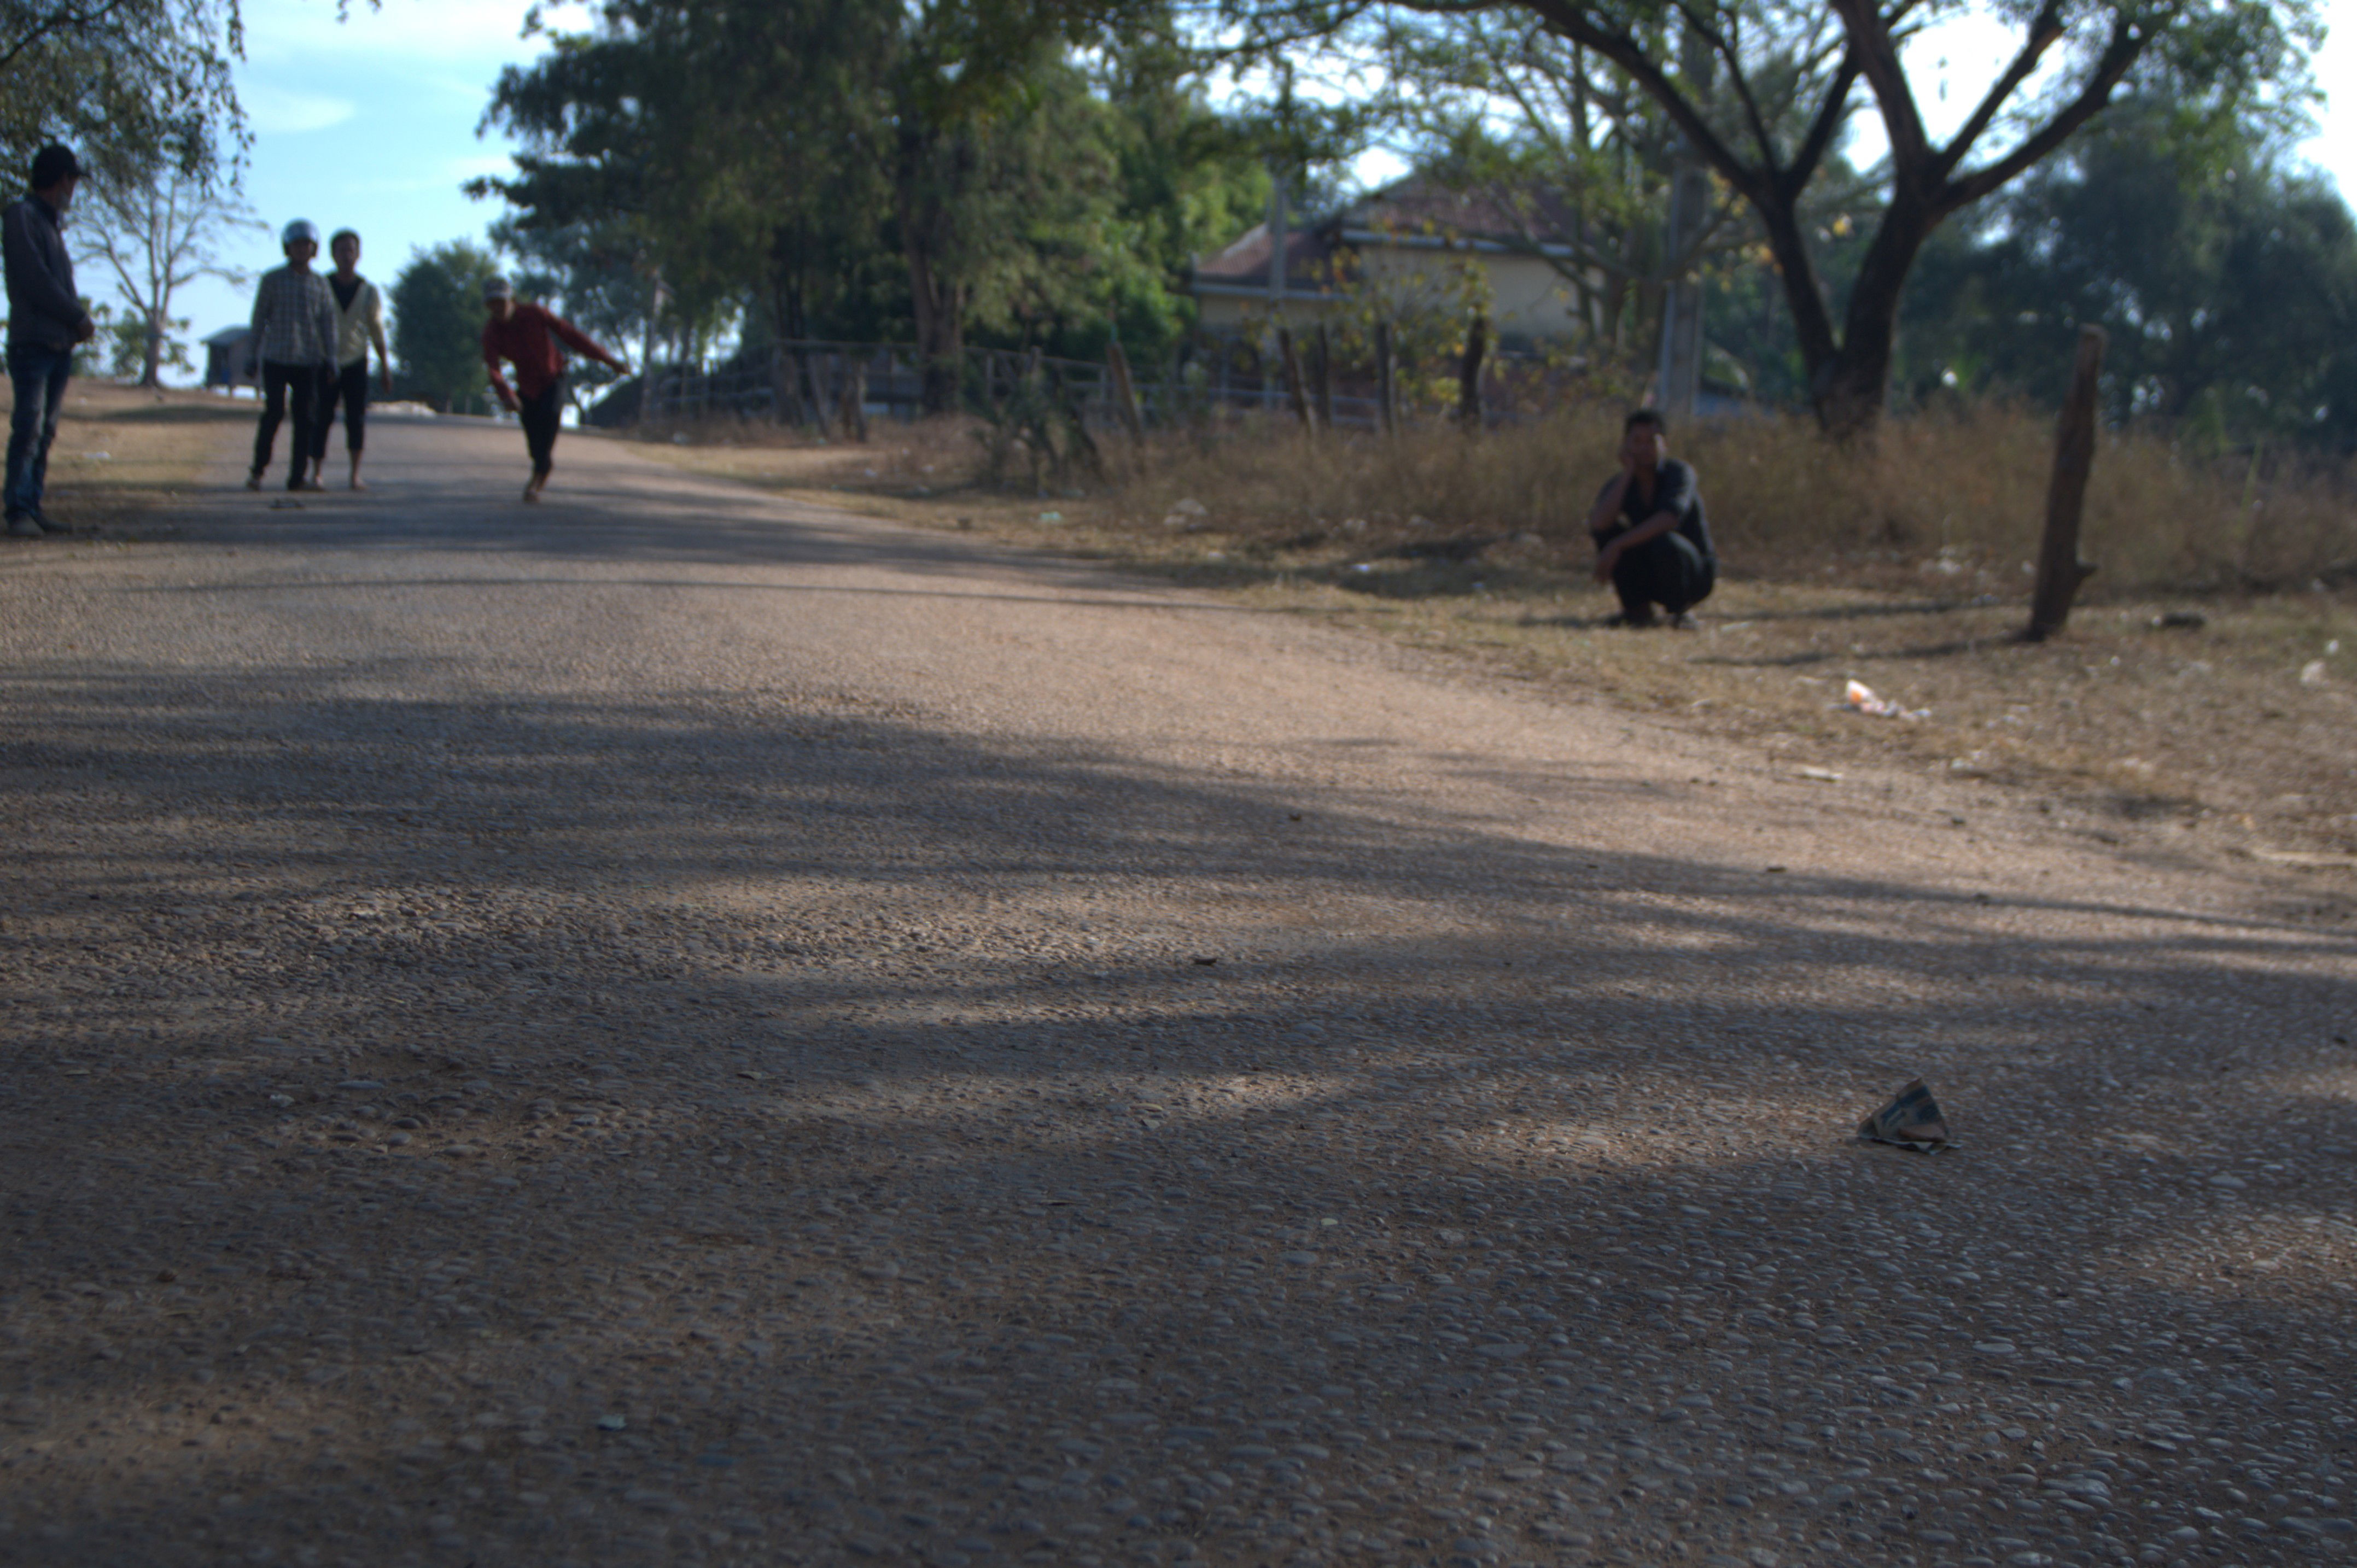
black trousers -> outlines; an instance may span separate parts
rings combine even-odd
[[[257,475],[267,469],[281,421],[291,416],[293,426],[288,489],[301,489],[314,448],[315,426],[319,416],[320,385],[324,375],[323,367],[264,361],[261,368],[264,401],[258,426],[252,467]]]
[[[1634,621],[1648,618],[1655,604],[1671,616],[1682,613],[1707,597],[1715,585],[1716,561],[1705,555],[1684,535],[1674,530],[1623,553],[1615,567],[1612,582],[1626,618]]]
[[[535,477],[544,477],[552,471],[554,449],[561,424],[563,384],[560,379],[537,396],[519,397],[519,415]]]
[[[368,360],[364,355],[361,360],[339,368],[333,378],[322,377],[322,394],[313,431],[310,455],[315,461],[323,461],[328,448],[329,427],[339,403],[343,410],[347,452],[356,456],[363,450],[366,413],[369,397]]]

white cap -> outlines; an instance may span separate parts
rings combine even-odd
[[[298,219],[287,224],[282,231],[282,245],[289,245],[300,242],[308,242],[316,246],[319,242],[319,231],[316,224],[307,220]]]

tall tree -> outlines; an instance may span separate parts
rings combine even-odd
[[[1216,159],[1211,112],[1178,86],[1189,62],[1167,27],[1095,32],[1084,9],[1055,0],[791,0],[754,7],[701,0],[607,0],[590,31],[563,37],[548,58],[503,76],[488,118],[526,140],[516,177],[483,185],[511,201],[513,231],[579,250],[593,235],[635,245],[642,275],[661,274],[685,311],[741,305],[750,333],[779,343],[817,335],[913,338],[926,371],[926,407],[943,412],[958,404],[969,330],[1039,342],[1094,334],[1116,312],[1150,335],[1170,331],[1184,249],[1207,236],[1203,215],[1231,209],[1222,177],[1172,161],[1174,148]],[[1194,201],[1193,217],[1140,210],[1135,199]]]
[[[0,0],[0,162],[19,168],[40,144],[60,139],[74,143],[92,167],[120,158],[129,167],[158,157],[195,175],[210,167],[218,143],[242,144],[244,126],[231,72],[242,53],[243,33],[238,0]]]
[[[484,282],[498,272],[490,252],[468,241],[456,241],[414,252],[395,279],[390,301],[393,317],[393,349],[404,378],[442,412],[462,409],[482,394],[488,383],[480,344],[486,317],[481,292]]]
[[[1663,220],[1681,163],[1690,156],[1668,114],[1611,62],[1518,11],[1465,16],[1386,15],[1371,33],[1377,49],[1367,60],[1388,88],[1388,118],[1406,133],[1421,165],[1446,183],[1480,191],[1520,225],[1522,243],[1554,264],[1573,297],[1574,312],[1594,350],[1650,364],[1664,290],[1759,244],[1760,231],[1740,197],[1720,184],[1675,244]],[[1821,87],[1822,65],[1789,58],[1761,64],[1760,112],[1789,136]],[[1836,153],[1809,188],[1804,220],[1815,226],[1862,199],[1859,177]],[[1724,134],[1740,133],[1740,107],[1708,81],[1707,58],[1689,33],[1678,64],[1698,102]]]
[[[2343,450],[2357,441],[2357,220],[2318,176],[2295,169],[2276,145],[2244,116],[2188,114],[2185,94],[2148,81],[2062,156],[2034,172],[1972,225],[1933,243],[1908,304],[1904,372],[1920,396],[1944,386],[1966,392],[2015,392],[2059,402],[2068,372],[2070,342],[2083,323],[2105,327],[2107,417],[2164,421],[2196,450],[2257,442],[2303,442]]]
[[[249,274],[221,260],[221,244],[234,233],[264,230],[232,190],[207,175],[190,175],[175,165],[151,160],[130,177],[102,171],[81,191],[75,236],[82,248],[104,262],[145,337],[136,375],[141,387],[157,387],[173,322],[169,310],[176,291],[199,278],[211,276],[238,285],[249,282]]]
[[[1923,245],[1948,218],[2034,168],[2104,109],[2137,62],[2155,52],[2206,85],[2248,92],[2301,79],[2307,50],[2319,37],[2312,0],[2040,0],[2012,14],[2022,30],[2018,50],[1953,134],[1935,139],[1900,59],[1906,41],[1943,9],[1921,0],[1405,0],[1409,8],[1437,14],[1519,13],[1612,64],[1654,102],[1725,185],[1751,208],[1781,282],[1821,424],[1838,435],[1872,429],[1887,403],[1903,286]],[[1828,298],[1802,203],[1838,142],[1864,86],[1889,142],[1878,217],[1845,303]],[[1231,0],[1230,14],[1257,20],[1271,48],[1364,24],[1372,4],[1345,0],[1340,9],[1287,0]],[[1773,112],[1778,80],[1794,71],[1814,85],[1787,124]],[[1697,73],[1681,59],[1689,38],[1699,43],[1709,70]],[[2032,95],[2029,85],[2051,65],[2055,79]],[[1732,123],[1714,112],[1714,100],[1732,107]]]

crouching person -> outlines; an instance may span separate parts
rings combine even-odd
[[[1620,472],[1600,491],[1588,521],[1598,551],[1593,573],[1598,582],[1611,584],[1622,606],[1614,624],[1639,628],[1656,624],[1656,606],[1673,628],[1692,628],[1691,608],[1709,596],[1716,583],[1716,559],[1693,467],[1667,456],[1666,422],[1660,413],[1642,408],[1627,416],[1620,457]]]

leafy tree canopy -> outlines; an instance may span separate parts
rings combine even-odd
[[[488,385],[481,352],[481,335],[486,317],[481,294],[484,282],[499,271],[492,256],[481,247],[466,241],[456,241],[415,252],[395,278],[389,301],[393,317],[391,346],[404,379],[437,410],[447,412],[468,406]]]
[[[1927,252],[1906,310],[1908,389],[1924,398],[1945,389],[2060,398],[2078,324],[2100,323],[2109,334],[2105,385],[2111,417],[2165,420],[2203,448],[2287,439],[2346,449],[2357,444],[2357,226],[2344,202],[2316,176],[2288,167],[2279,137],[2262,123],[2190,113],[2183,98],[2157,89],[2134,94],[2075,144]]]
[[[1923,27],[1966,7],[1933,0],[1227,0],[1211,15],[1271,56],[1311,46],[1373,49],[1411,14],[1450,24],[1484,16],[1519,19],[1603,60],[1652,102],[1725,188],[1749,209],[1780,280],[1815,408],[1827,429],[1850,433],[1874,424],[1889,393],[1900,297],[1919,253],[1946,220],[2034,169],[2101,113],[2141,63],[2161,68],[2212,102],[2235,107],[2296,102],[2306,92],[2306,57],[2320,37],[2312,0],[2004,0],[1992,8],[2020,31],[2018,51],[1953,135],[1933,137],[1900,59],[1903,48]],[[1804,202],[1839,146],[1852,113],[1871,106],[1891,147],[1878,177],[1880,201],[1843,300],[1831,297]],[[2029,89],[2051,66],[2050,86]]]
[[[54,140],[74,145],[87,166],[118,170],[162,161],[188,175],[210,176],[221,144],[242,148],[246,132],[231,81],[231,67],[242,54],[242,25],[237,0],[0,0],[0,158],[20,172],[39,146]]]

